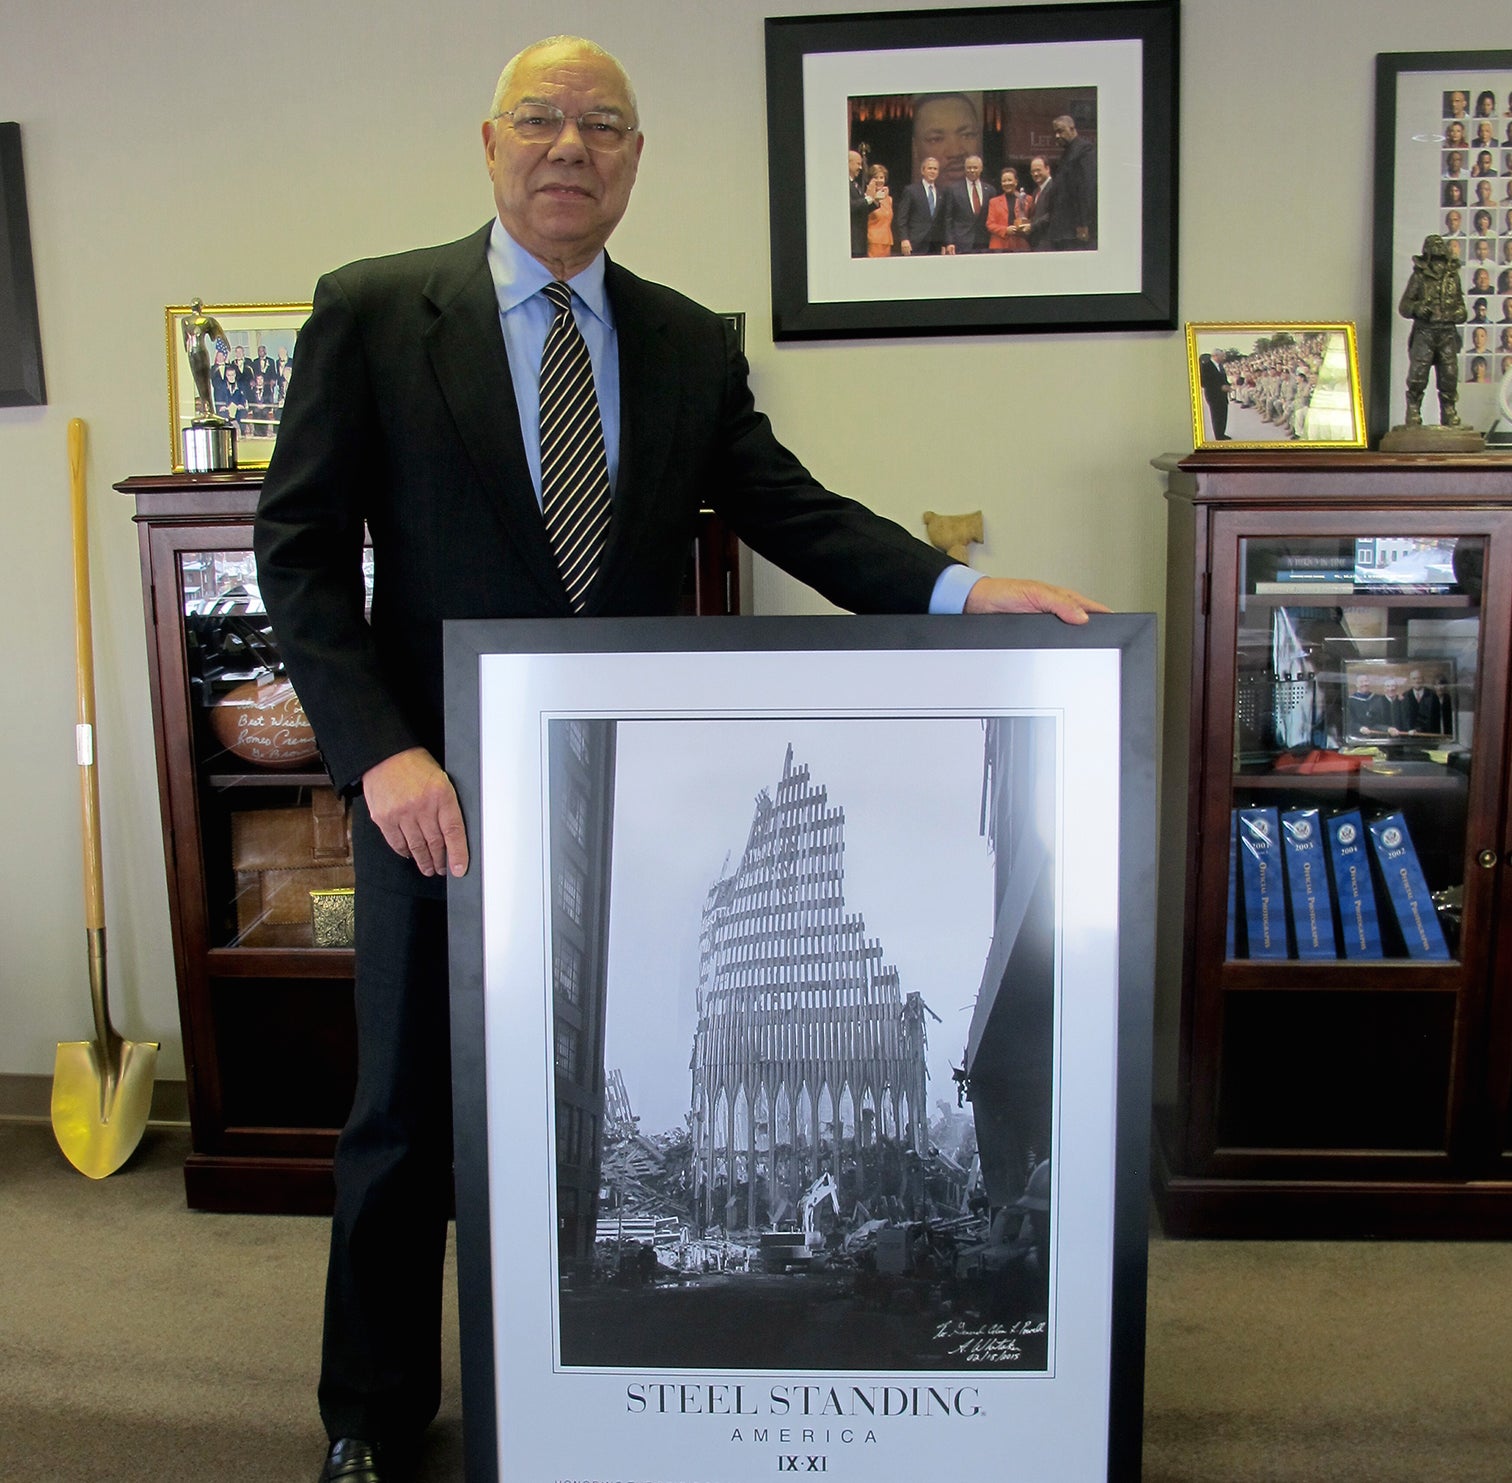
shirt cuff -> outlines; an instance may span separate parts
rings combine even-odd
[[[942,571],[933,588],[928,608],[929,614],[959,614],[964,612],[968,593],[983,574],[965,565],[953,564]]]

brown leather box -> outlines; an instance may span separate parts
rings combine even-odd
[[[314,946],[310,892],[354,885],[350,823],[344,803],[329,789],[312,790],[310,806],[241,811],[232,815],[232,863],[236,881],[238,946]]]

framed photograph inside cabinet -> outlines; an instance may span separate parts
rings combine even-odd
[[[774,335],[775,339],[979,332],[1168,329],[1175,327],[1178,7],[1172,0],[1143,3],[1047,5],[768,18],[766,38]],[[849,165],[848,205],[841,184],[841,161]]]
[[[1087,1481],[1139,1476],[1154,853],[1153,619],[1120,615],[1074,629],[1049,619],[896,618],[463,623],[447,625],[448,757],[470,825],[473,868],[450,888],[458,1220],[469,1479],[748,1477],[803,1470],[867,1482],[924,1476],[946,1437],[959,1466],[997,1469],[1010,1449],[1028,1475]]]
[[[1453,659],[1416,657],[1409,660],[1344,659],[1343,672],[1346,695],[1344,710],[1344,741],[1355,745],[1440,747],[1454,740],[1457,685]]]

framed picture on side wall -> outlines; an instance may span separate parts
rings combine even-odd
[[[1178,8],[1174,0],[1145,3],[1038,6],[769,18],[766,35],[774,338],[784,339],[945,333],[1175,328]]]
[[[1376,61],[1376,131],[1372,294],[1371,433],[1376,439],[1407,420],[1410,321],[1398,312],[1404,291],[1430,236],[1440,236],[1458,265],[1467,316],[1451,358],[1457,386],[1456,412],[1463,426],[1488,434],[1502,419],[1494,351],[1474,348],[1474,327],[1482,325],[1487,343],[1512,319],[1512,94],[1512,50],[1378,54]],[[1431,374],[1419,399],[1423,424],[1439,424],[1441,388]]]
[[[218,323],[222,332],[209,373],[216,413],[231,420],[237,428],[237,467],[264,468],[269,464],[280,424],[287,383],[293,369],[297,336],[311,310],[311,304],[245,304],[220,307],[203,306],[199,312]],[[169,428],[174,472],[184,470],[182,433],[195,417],[196,393],[184,341],[184,322],[196,312],[193,305],[176,305],[165,309],[166,358],[169,396]]]
[[[19,125],[11,121],[0,125],[0,406],[28,406],[45,404],[46,398]]]

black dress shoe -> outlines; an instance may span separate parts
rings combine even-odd
[[[389,1483],[392,1476],[381,1466],[381,1454],[379,1446],[357,1439],[343,1438],[332,1443],[317,1483]]]

